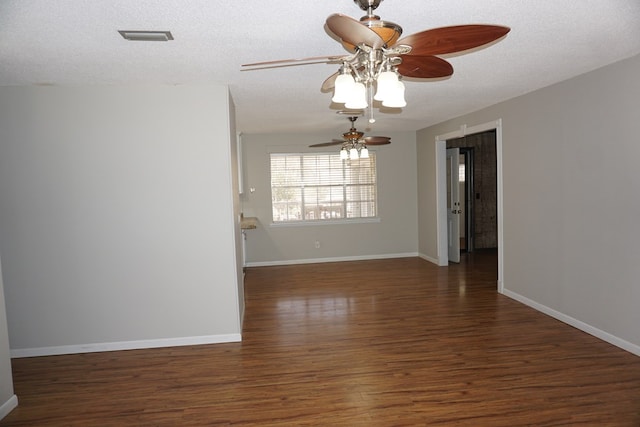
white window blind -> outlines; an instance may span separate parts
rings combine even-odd
[[[354,160],[341,160],[339,154],[272,153],[270,157],[271,173],[272,206],[273,222],[327,221],[341,219],[371,218],[377,215],[376,163],[375,153],[369,152],[369,158]]]

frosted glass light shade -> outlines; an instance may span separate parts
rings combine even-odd
[[[362,83],[359,82],[354,84],[353,89],[350,97],[345,104],[345,107],[349,109],[362,109],[367,108],[368,104],[366,98],[366,86]]]
[[[336,77],[334,88],[334,95],[331,100],[336,103],[344,103],[351,98],[351,94],[354,88],[355,82],[351,74],[341,74]]]
[[[369,153],[367,148],[365,147],[367,146],[363,146],[361,150],[360,151],[360,158],[369,158]]]
[[[348,153],[345,147],[340,150],[340,159],[343,160],[347,160],[348,158]]]
[[[355,160],[359,158],[358,151],[356,148],[351,148],[349,152],[349,157],[350,159]]]
[[[404,96],[405,92],[405,85],[400,81],[398,81],[396,86],[388,98],[383,101],[382,104],[383,106],[393,108],[401,108],[407,106],[406,101]]]
[[[384,101],[394,95],[392,95],[396,87],[398,82],[398,78],[396,73],[391,71],[387,71],[380,73],[377,79],[377,90],[374,99],[378,101]]]

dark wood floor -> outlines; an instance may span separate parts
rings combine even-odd
[[[7,426],[177,426],[198,425],[443,426],[640,426],[640,358],[528,308],[496,292],[496,254],[477,251],[473,256],[464,255],[461,265],[442,269],[418,258],[257,268],[248,269],[246,277],[246,316],[242,343],[17,359],[13,360],[15,387],[21,405],[0,423]]]

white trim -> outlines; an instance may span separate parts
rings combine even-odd
[[[16,349],[12,349],[10,353],[12,358],[18,358],[44,356],[70,354],[126,350],[195,345],[224,343],[231,342],[241,342],[241,334],[224,334],[218,335],[187,337],[172,338],[149,340],[97,343],[74,345],[57,346],[34,348]]]
[[[434,264],[439,265],[439,260],[435,258],[428,256],[425,254],[419,253],[418,256],[423,259]]]
[[[498,119],[495,123],[496,135],[496,163],[497,169],[496,173],[497,185],[497,226],[498,248],[498,292],[502,292],[504,289],[504,237],[503,198],[503,158],[502,123],[502,119]]]
[[[447,221],[447,194],[446,187],[447,183],[446,170],[446,140],[439,140],[437,136],[435,145],[436,153],[436,193],[437,225],[437,260],[436,264],[439,266],[448,266],[448,244]],[[445,224],[444,228],[439,225]],[[441,191],[442,187],[446,190]]]
[[[498,261],[498,279],[497,286],[499,292],[504,289],[503,279],[504,275],[504,241],[503,192],[502,119],[497,120],[469,127],[465,124],[461,125],[459,129],[435,137],[436,163],[436,191],[438,258],[438,266],[448,265],[447,234],[446,199],[446,140],[458,138],[495,129],[496,133],[497,191],[497,219]]]
[[[236,158],[237,164],[238,186],[238,192],[240,195],[244,194],[244,188],[243,155],[242,132],[237,132],[236,137]]]
[[[372,255],[339,257],[305,259],[291,260],[273,261],[259,262],[251,262],[247,263],[246,267],[260,267],[271,266],[292,265],[305,264],[322,263],[335,262],[354,261],[369,260],[384,259],[401,258],[416,257],[420,255],[416,252],[410,253],[402,253],[392,254]]]
[[[502,294],[534,309],[593,336],[640,357],[640,346],[632,343],[585,323],[565,314],[548,307],[507,289],[503,289]]]
[[[305,220],[287,221],[271,222],[268,227],[275,227],[273,228],[284,227],[309,226],[324,226],[329,225],[352,224],[379,223],[381,222],[380,217],[361,217],[363,218],[343,219],[335,219],[313,220]]]
[[[0,406],[0,420],[7,416],[12,410],[18,406],[18,399],[16,395],[14,394],[4,403]]]

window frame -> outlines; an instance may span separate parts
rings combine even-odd
[[[369,174],[365,182],[349,182],[346,178],[351,162],[359,162],[366,159],[350,160],[341,160],[339,154],[335,152],[269,152],[269,174],[271,209],[271,226],[280,227],[317,225],[329,225],[380,222],[378,202],[379,197],[378,188],[378,169],[376,153],[370,150],[369,166],[361,169]],[[340,217],[335,217],[307,219],[309,205],[317,212],[322,212],[321,205],[312,203],[305,203],[305,189],[313,188],[322,189],[331,193],[331,187],[340,187],[342,195],[339,200],[330,197],[328,204],[330,208],[339,206]],[[300,164],[299,172],[310,171],[314,178],[310,179],[311,183],[301,176],[298,182],[293,185],[274,186],[274,159],[278,157],[288,157],[297,158]],[[300,219],[293,219],[277,220],[274,207],[277,202],[274,196],[274,188],[290,188],[299,191],[299,201],[296,202],[298,207]],[[317,177],[319,168],[311,169],[305,169],[305,158],[315,158],[315,162],[325,162],[329,165],[339,163],[341,167],[337,168],[328,167],[328,176]],[[372,199],[361,198],[353,200],[348,197],[349,188],[368,187],[373,187],[364,191],[372,194]],[[350,203],[356,204],[361,213],[368,209],[373,211],[373,215],[348,217]],[[335,173],[331,176],[331,169],[341,171],[341,179],[340,183],[335,182]],[[367,207],[362,204],[373,203]],[[286,171],[286,166],[282,169]]]

